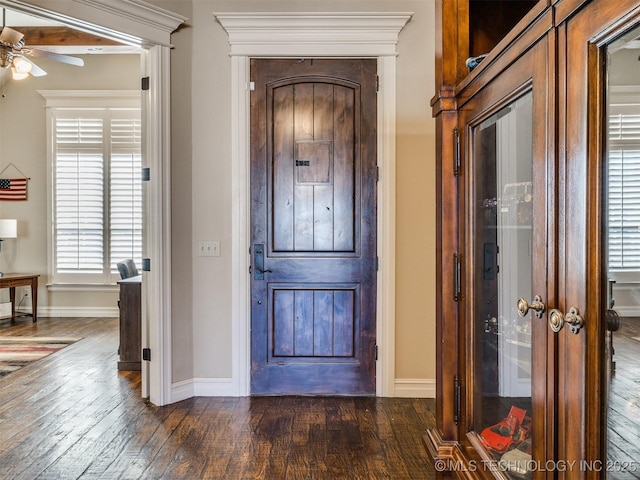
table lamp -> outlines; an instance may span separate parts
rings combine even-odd
[[[17,219],[0,219],[0,251],[1,249],[3,239],[12,238],[17,238]],[[0,276],[4,275],[1,271]]]

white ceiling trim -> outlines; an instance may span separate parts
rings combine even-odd
[[[214,13],[215,17],[229,35],[232,56],[303,56],[341,57],[397,55],[398,34],[411,18],[412,13],[243,13],[239,13]]]

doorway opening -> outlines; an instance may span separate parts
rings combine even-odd
[[[604,156],[604,216],[603,237],[604,251],[602,256],[607,277],[603,290],[606,294],[604,319],[606,327],[604,339],[607,350],[605,387],[608,391],[606,423],[607,445],[607,465],[635,466],[640,455],[640,370],[640,82],[640,28],[635,28],[606,46],[606,118],[604,122],[605,151]]]
[[[249,195],[249,147],[250,143],[249,112],[250,59],[263,57],[276,58],[360,58],[367,57],[376,59],[379,82],[377,118],[377,147],[380,175],[378,186],[378,274],[376,304],[376,327],[379,356],[376,365],[376,394],[380,396],[394,396],[395,350],[395,208],[396,64],[398,35],[411,17],[412,13],[312,13],[286,12],[278,14],[252,13],[216,13],[217,19],[229,35],[232,78],[232,183],[235,194],[233,200],[232,235],[234,247],[232,253],[232,279],[233,395],[247,396],[250,391],[250,280],[246,273],[250,268]]]
[[[144,52],[140,73],[150,78],[148,90],[142,92],[143,168],[147,167],[155,174],[150,176],[143,193],[145,214],[143,229],[146,233],[143,243],[143,257],[155,259],[153,271],[145,272],[142,290],[142,344],[156,352],[150,362],[142,362],[142,397],[149,397],[154,404],[163,405],[171,402],[171,320],[170,269],[171,263],[170,240],[170,142],[169,119],[170,115],[169,66],[170,35],[186,18],[148,5],[139,5],[117,0],[113,1],[108,12],[97,6],[87,6],[80,14],[72,2],[58,2],[55,12],[39,6],[35,2],[29,4],[15,0],[1,0],[0,4],[16,11],[58,22],[63,19],[66,26],[142,48]]]
[[[251,168],[252,329],[251,394],[318,394],[371,395],[375,393],[376,199],[377,178],[376,131],[376,60],[372,59],[256,59],[251,61],[251,78],[256,88],[252,91]]]

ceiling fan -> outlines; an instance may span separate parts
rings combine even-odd
[[[60,62],[72,65],[83,66],[84,62],[82,59],[75,57],[29,47],[25,45],[24,35],[20,32],[11,28],[4,26],[4,11],[3,13],[3,26],[0,35],[0,68],[11,68],[13,74],[13,78],[17,80],[25,78],[29,75],[36,77],[46,75],[45,71],[30,60],[28,57],[35,57],[48,58]]]

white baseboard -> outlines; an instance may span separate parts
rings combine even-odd
[[[171,400],[170,404],[196,396],[209,397],[230,397],[234,396],[233,391],[233,382],[231,378],[194,378],[172,384]]]
[[[38,317],[87,317],[114,318],[119,317],[119,310],[117,306],[111,307],[51,307],[47,306],[43,307],[38,306]],[[31,306],[27,307],[19,307],[18,310],[31,313]]]
[[[640,306],[616,306],[618,305],[614,306],[614,310],[618,312],[621,317],[640,317]]]
[[[236,396],[233,392],[233,382],[231,378],[195,378],[177,382],[172,384],[171,403],[181,401],[195,396],[212,397],[229,397]],[[435,379],[397,379],[395,382],[395,397],[404,398],[435,398],[436,394]]]
[[[395,382],[394,396],[402,398],[436,398],[436,384],[435,379],[396,379]]]

